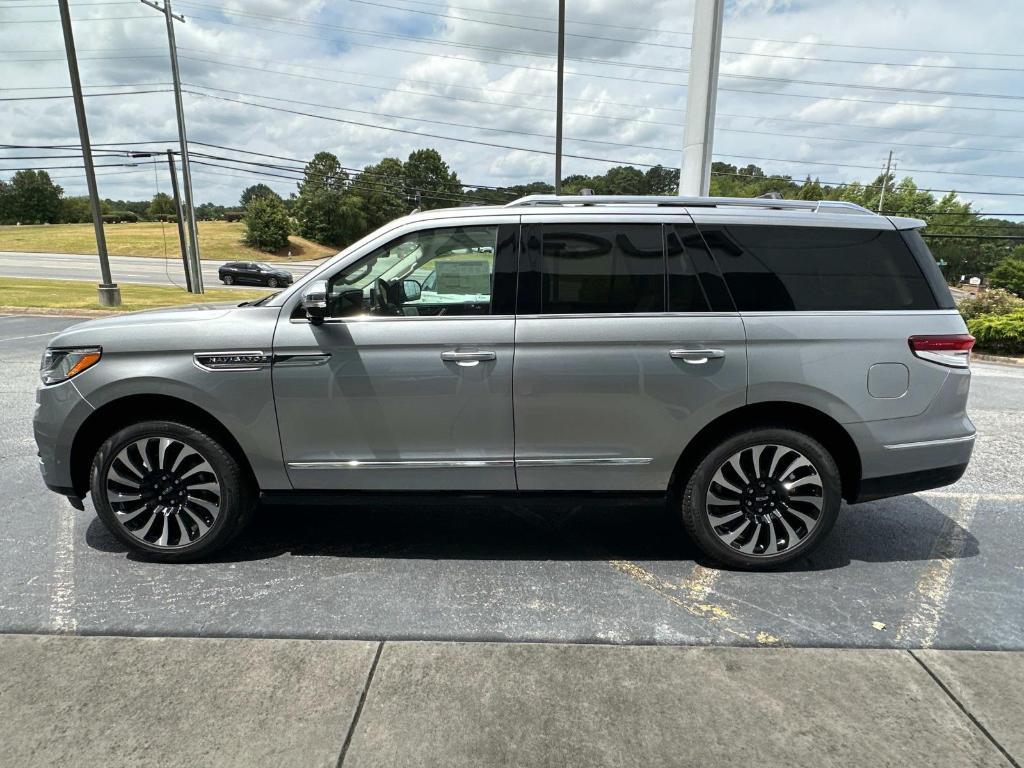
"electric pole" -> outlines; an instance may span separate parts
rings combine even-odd
[[[162,5],[151,0],[139,0],[144,4],[164,14],[166,20],[178,130],[182,168],[182,174],[184,223],[188,240],[188,262],[191,273],[188,290],[197,294],[204,293],[198,237],[194,211],[189,155],[174,30],[174,19],[184,22],[184,17],[173,13],[170,0],[164,0]]]
[[[121,302],[119,286],[112,282],[97,185],[94,170],[84,102],[79,74],[68,0],[58,0],[64,40],[74,102],[93,221],[101,274],[101,282],[98,286],[98,301],[101,306],[119,306]]]
[[[709,194],[715,115],[717,99],[719,65],[725,0],[696,0],[694,16],[690,67],[679,190],[680,195],[700,196]]]
[[[559,0],[558,36],[557,51],[556,117],[556,141],[555,164],[555,176],[554,191],[556,195],[561,193],[562,174],[561,170],[562,160],[563,95],[564,77],[565,10],[565,0]]]
[[[181,201],[174,159],[172,150],[168,149],[166,151],[170,174],[180,250],[184,268],[187,290],[192,293],[192,282],[187,253],[186,238],[183,209]]]
[[[893,153],[891,149],[889,152],[881,187],[879,203],[878,202],[877,212],[882,213],[886,190],[892,165]]]

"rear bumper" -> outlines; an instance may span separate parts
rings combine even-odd
[[[858,503],[877,500],[931,489],[956,483],[962,476],[969,465],[965,462],[958,465],[923,470],[862,480],[858,494],[852,503]]]

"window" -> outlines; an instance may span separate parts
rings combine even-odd
[[[817,311],[928,310],[937,308],[936,300],[913,255],[898,232],[863,229],[839,229],[818,227],[764,226],[704,226],[700,229],[720,266],[739,311]]]
[[[667,228],[668,306],[670,312],[708,312],[709,302],[693,264],[693,257],[706,250],[692,224]],[[704,259],[710,261],[705,253]]]
[[[665,289],[665,264],[661,224],[558,224],[543,226],[541,261],[541,294],[540,311],[546,314],[625,313],[663,312],[666,306]]]
[[[387,316],[485,315],[490,313],[497,233],[497,225],[426,230],[410,234],[369,254],[330,279],[328,293],[329,316],[336,317],[367,315]]]

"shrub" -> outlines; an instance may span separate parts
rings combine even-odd
[[[244,241],[247,245],[269,252],[277,251],[287,246],[290,224],[287,212],[281,200],[276,196],[257,196],[250,201],[245,211],[245,222],[246,230]]]
[[[975,336],[979,350],[989,352],[1016,355],[1024,355],[1024,308],[1010,313],[999,315],[993,314],[981,315],[968,320],[968,328],[971,334]]]
[[[1024,296],[1024,256],[1011,255],[998,264],[989,274],[989,284],[994,287],[1006,289],[1019,296]]]
[[[131,223],[135,223],[139,221],[139,216],[133,212],[129,211],[115,211],[103,215],[102,218],[105,223],[121,223],[126,222]]]
[[[970,319],[983,315],[1002,315],[1024,309],[1024,300],[1007,290],[1000,288],[994,288],[980,292],[976,295],[963,299],[957,303],[958,308],[965,319]]]

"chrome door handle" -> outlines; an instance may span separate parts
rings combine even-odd
[[[496,359],[496,353],[492,351],[445,351],[441,353],[441,360],[445,362],[454,362],[461,366],[474,366],[483,361],[492,361]]]
[[[680,359],[689,364],[697,365],[706,363],[712,359],[720,359],[725,357],[725,351],[720,349],[712,349],[700,348],[698,349],[674,349],[669,352],[671,358],[676,359]]]

